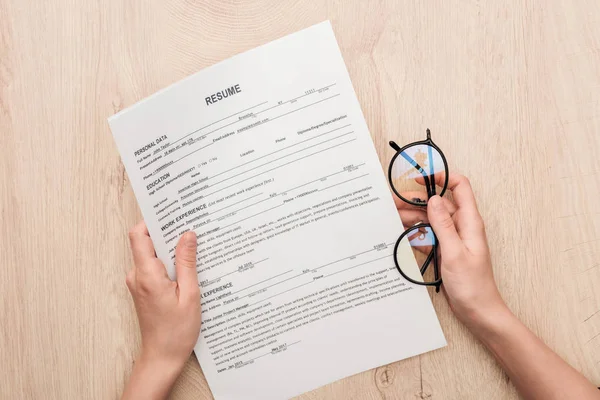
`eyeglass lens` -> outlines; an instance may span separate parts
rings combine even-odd
[[[407,230],[400,241],[398,249],[403,249],[410,248],[416,260],[419,270],[413,271],[409,271],[402,269],[403,273],[413,280],[419,282],[434,282],[438,280],[440,276],[436,276],[434,265],[434,246],[436,242],[436,238],[430,226],[424,224],[420,224],[412,227]]]
[[[391,170],[391,176],[392,184],[402,200],[410,202],[421,202],[426,203],[429,197],[442,192],[442,187],[436,185],[434,176],[437,175],[439,181],[444,176],[445,168],[444,160],[437,149],[427,144],[416,144],[403,149],[395,158]]]

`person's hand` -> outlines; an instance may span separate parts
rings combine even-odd
[[[586,378],[570,366],[533,334],[507,307],[501,297],[494,280],[489,250],[483,221],[480,214],[468,179],[461,175],[449,174],[448,190],[452,192],[454,202],[436,195],[428,200],[426,213],[422,208],[409,205],[395,198],[399,213],[406,228],[420,222],[429,222],[438,239],[441,252],[441,268],[442,286],[452,310],[482,344],[488,348],[515,386],[522,397],[528,399],[600,399],[598,391]],[[406,198],[427,199],[426,192],[401,193]],[[444,174],[436,174],[436,184],[443,184]]]
[[[475,328],[481,319],[506,308],[494,280],[489,250],[483,221],[479,213],[469,181],[466,177],[455,174],[449,174],[448,189],[452,194],[454,202],[436,195],[429,199],[426,211],[407,204],[396,198],[396,204],[403,222],[407,228],[421,221],[430,223],[439,241],[441,252],[441,275],[443,282],[443,288],[452,309],[458,318],[470,328]],[[405,198],[417,198],[426,199],[426,192],[402,193]],[[436,174],[436,182],[441,185],[444,178],[443,174]]]
[[[426,212],[422,207],[412,206],[395,197],[396,205],[406,229],[418,222],[429,222],[438,239],[441,252],[441,275],[445,294],[454,313],[489,350],[517,388],[520,395],[527,399],[600,399],[595,387],[542,342],[511,312],[502,300],[494,280],[489,250],[483,221],[479,213],[469,181],[463,175],[449,174],[448,188],[455,202],[436,195],[428,200]],[[427,200],[426,191],[401,193],[404,198]],[[436,184],[443,184],[444,174],[436,174]],[[415,180],[423,185],[423,180]]]
[[[176,250],[175,262],[177,281],[171,281],[162,262],[156,257],[154,248],[145,223],[141,222],[132,229],[129,234],[135,267],[127,274],[126,282],[135,304],[142,336],[142,348],[131,378],[123,398],[145,398],[140,394],[142,390],[147,390],[147,398],[163,398],[156,393],[167,393],[189,357],[198,339],[201,324],[200,295],[196,270],[197,240],[194,232],[187,232],[180,238]]]

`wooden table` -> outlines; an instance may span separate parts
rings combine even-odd
[[[600,384],[600,9],[598,0],[480,1],[253,0],[248,1],[174,0],[48,1],[0,0],[0,150],[1,260],[0,397],[32,399],[105,399],[118,397],[128,377],[140,340],[134,307],[123,280],[132,262],[126,232],[141,216],[107,124],[109,116],[160,89],[220,60],[330,18],[383,165],[393,155],[387,140],[405,143],[423,138],[426,126],[449,158],[450,168],[470,177],[487,227],[497,281],[508,304],[521,319],[556,351],[595,383]],[[451,313],[443,296],[431,296],[450,345],[444,349],[353,376],[304,395],[299,399],[509,399],[518,397],[508,377]],[[192,356],[174,390],[174,399],[212,398],[197,362]]]

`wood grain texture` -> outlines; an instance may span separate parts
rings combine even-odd
[[[160,89],[222,59],[330,18],[383,165],[392,155],[386,143],[391,139],[403,144],[423,137],[426,126],[449,158],[450,168],[470,177],[487,227],[497,281],[507,302],[518,316],[571,364],[600,386],[600,17],[598,0],[513,0],[498,2],[475,0],[432,1],[292,0],[215,1],[209,0],[76,0],[0,0],[0,298],[0,355],[0,398],[47,399],[117,399],[131,370],[140,341],[135,312],[123,278],[132,262],[126,232],[141,216],[106,121],[109,116]],[[442,295],[432,297],[449,344],[447,348],[344,379],[299,397],[303,400],[332,399],[517,399],[514,388],[490,356],[455,319]],[[173,399],[211,399],[211,395],[197,362],[192,356],[173,392]]]

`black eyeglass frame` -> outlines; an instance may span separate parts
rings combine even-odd
[[[427,139],[421,141],[413,142],[402,147],[399,147],[394,141],[390,141],[389,144],[397,153],[391,159],[388,169],[388,180],[393,191],[400,199],[409,204],[416,206],[426,206],[427,202],[416,202],[405,198],[398,192],[393,183],[392,176],[393,165],[397,157],[399,156],[409,148],[419,145],[426,145],[430,146],[438,152],[442,159],[445,171],[445,180],[439,195],[443,196],[447,188],[449,176],[448,175],[448,166],[446,158],[441,149],[432,141],[430,129],[426,129]],[[424,175],[425,184],[428,195],[429,198],[436,194],[435,185],[435,179],[431,183],[428,176]],[[415,162],[416,166],[421,167]]]
[[[442,284],[442,279],[440,275],[438,257],[438,240],[430,224],[421,222],[405,230],[400,236],[396,242],[394,248],[394,260],[396,268],[403,277],[410,282],[415,284],[435,287],[438,293]],[[398,261],[397,254],[398,248],[402,240],[411,232],[423,228],[429,228],[433,236],[433,243],[432,250],[423,264],[420,268],[421,275],[424,275],[433,260],[434,266],[434,282],[417,281],[411,278],[404,273],[401,268]],[[398,191],[394,185],[392,175],[393,165],[397,158],[409,148],[419,145],[424,145],[429,146],[437,151],[441,158],[444,166],[445,178],[440,195],[443,196],[447,188],[449,176],[448,164],[445,155],[437,145],[431,140],[431,131],[426,129],[427,139],[411,143],[402,147],[398,146],[395,142],[391,141],[389,143],[396,153],[391,160],[388,169],[388,181],[393,192],[403,201],[414,206],[421,207],[427,207],[427,202],[411,200],[404,198]],[[427,175],[421,166],[415,161],[403,155],[412,166],[423,175],[425,185],[427,191],[428,199],[436,194],[435,174],[431,175]],[[433,163],[433,159],[429,162]]]

